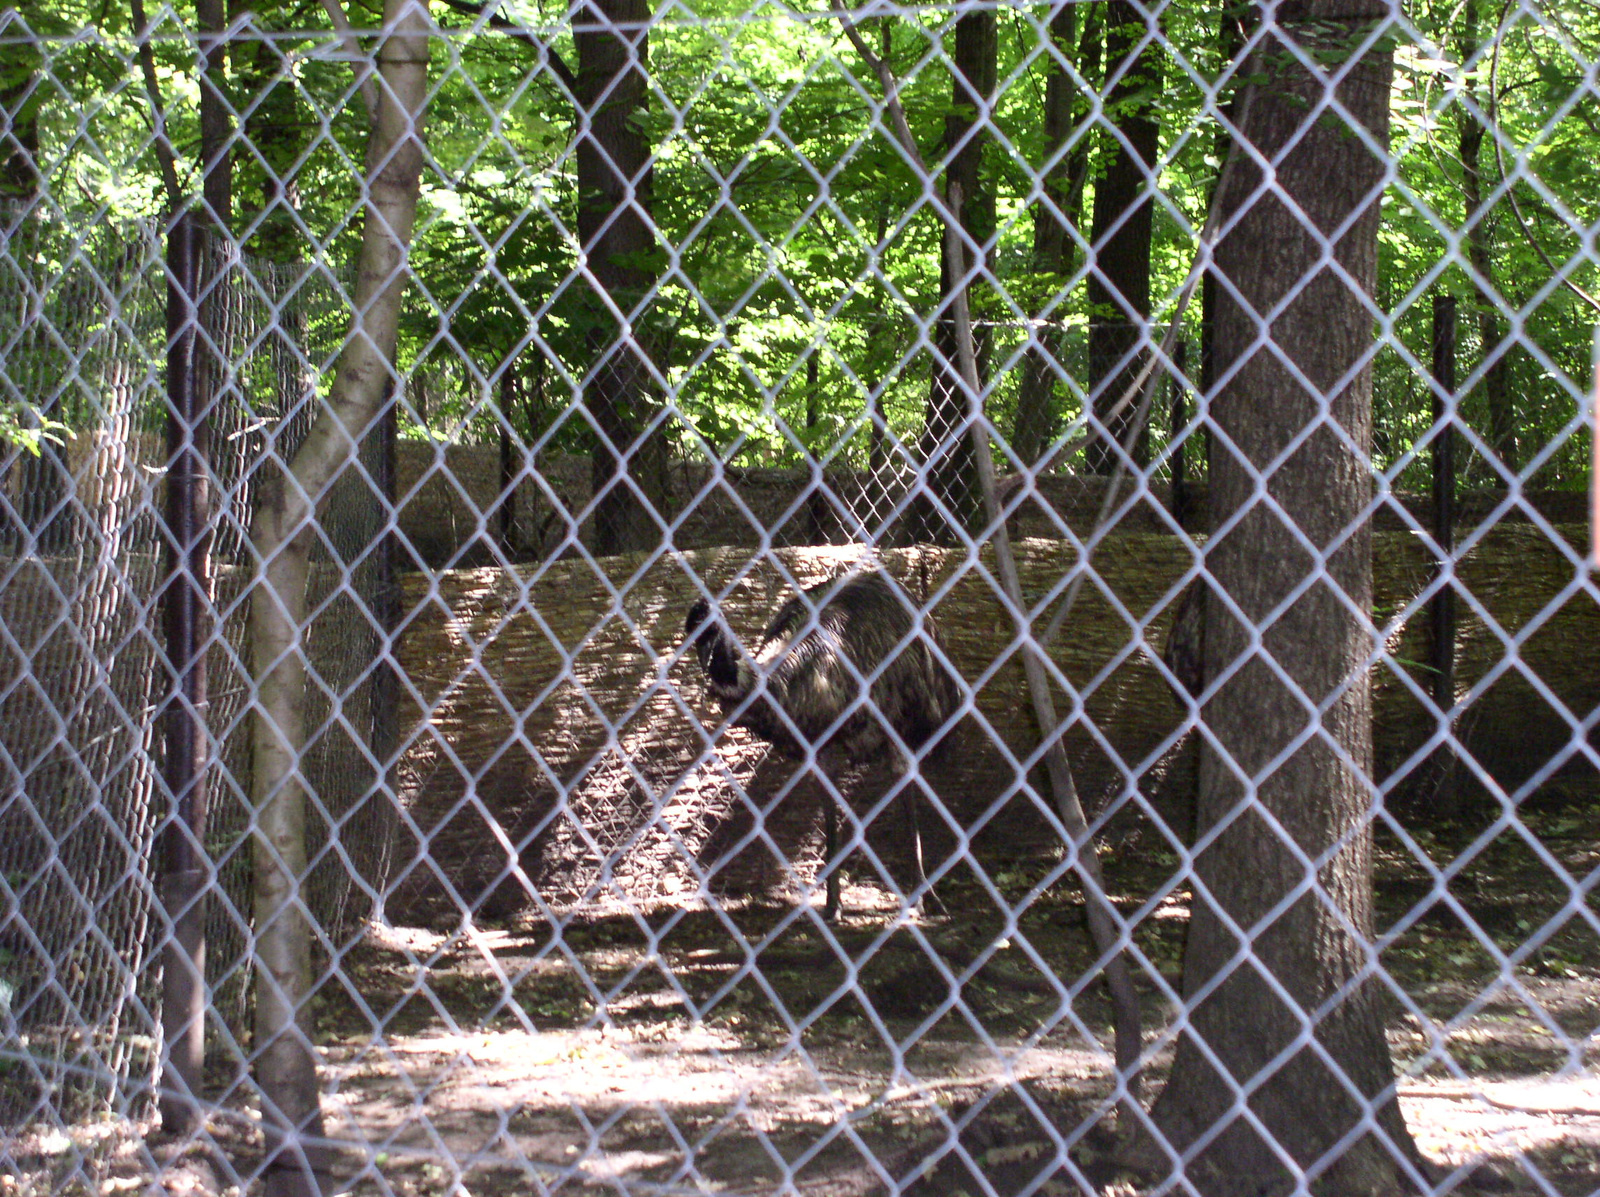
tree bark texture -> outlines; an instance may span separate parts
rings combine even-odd
[[[319,1090],[310,1031],[311,943],[302,888],[306,878],[306,789],[300,760],[305,741],[307,582],[315,522],[335,479],[356,457],[358,444],[373,426],[393,381],[393,358],[424,155],[422,137],[431,26],[426,9],[414,0],[387,0],[377,57],[384,84],[367,151],[366,203],[351,328],[328,399],[282,477],[264,489],[251,530],[261,572],[251,597],[251,636],[257,700],[252,729],[253,770],[256,987],[255,1068],[263,1095],[266,1191],[270,1195],[316,1193],[326,1187]]]
[[[1091,473],[1111,474],[1136,415],[1131,407],[1115,416],[1109,416],[1137,377],[1144,355],[1138,348],[1146,333],[1150,309],[1150,271],[1153,219],[1154,165],[1159,149],[1159,124],[1155,117],[1154,92],[1159,85],[1158,47],[1145,41],[1149,32],[1142,10],[1129,0],[1109,0],[1106,13],[1106,117],[1117,130],[1101,132],[1103,173],[1096,185],[1092,221],[1093,269],[1088,279],[1089,325],[1088,389],[1098,432],[1086,450],[1085,466]],[[1143,462],[1148,456],[1147,432],[1142,428],[1134,446],[1134,461]]]
[[[578,226],[590,296],[587,337],[592,352],[582,400],[596,434],[593,468],[594,511],[593,550],[599,556],[651,548],[661,542],[665,512],[666,440],[654,378],[658,348],[648,322],[658,271],[646,263],[657,249],[652,218],[651,149],[642,119],[648,104],[648,26],[652,9],[644,0],[592,0],[577,7],[573,20],[576,60]]]
[[[1059,59],[1048,54],[1044,112],[1045,156],[1040,182],[1045,196],[1034,204],[1033,269],[1046,279],[1064,281],[1072,269],[1075,244],[1069,231],[1081,222],[1082,201],[1088,166],[1089,137],[1070,141],[1083,115],[1079,90]],[[1025,353],[1011,447],[1021,464],[1031,466],[1042,457],[1056,429],[1054,387],[1063,370],[1059,356],[1061,336],[1054,324],[1066,299],[1059,286],[1049,287],[1035,310],[1034,339]],[[1088,9],[1081,41],[1077,37],[1078,5],[1061,5],[1052,17],[1048,34],[1057,54],[1073,57],[1080,77],[1092,80],[1098,72],[1102,40],[1097,10]]]
[[[969,406],[960,371],[952,297],[955,287],[968,285],[951,276],[949,264],[941,254],[940,309],[935,318],[929,395],[921,444],[925,488],[914,503],[916,538],[929,543],[956,544],[981,522],[981,501],[974,458],[968,433]],[[943,146],[947,197],[954,186],[963,198],[957,217],[980,250],[977,266],[986,273],[990,265],[981,252],[994,231],[994,196],[984,187],[983,148],[989,140],[988,120],[996,85],[996,19],[993,10],[965,14],[956,21],[952,67],[952,111],[946,116]],[[988,337],[979,333],[977,341],[980,382],[986,374]]]
[[[1266,179],[1252,156],[1241,158],[1222,208],[1231,228],[1217,248],[1216,268],[1240,296],[1220,295],[1215,317],[1216,393],[1211,502],[1219,530],[1205,554],[1213,590],[1226,598],[1206,603],[1206,678],[1217,680],[1201,714],[1210,733],[1201,759],[1193,911],[1182,974],[1186,1019],[1169,1082],[1152,1113],[1171,1150],[1192,1153],[1185,1174],[1201,1193],[1230,1195],[1286,1192],[1301,1171],[1316,1194],[1391,1194],[1415,1187],[1417,1156],[1396,1101],[1378,987],[1365,976],[1372,931],[1370,812],[1374,799],[1368,659],[1373,654],[1371,538],[1365,510],[1370,494],[1372,294],[1384,163],[1347,124],[1352,117],[1380,147],[1387,144],[1391,58],[1386,47],[1364,48],[1388,10],[1372,0],[1304,0],[1263,16],[1277,24],[1247,72],[1260,80],[1242,117],[1241,135],[1274,169]],[[1313,74],[1292,55],[1291,45],[1321,65]],[[1344,113],[1323,106],[1332,85]],[[1317,236],[1334,237],[1331,262]]]

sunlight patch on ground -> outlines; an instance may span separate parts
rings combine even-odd
[[[1409,1082],[1401,1086],[1401,1104],[1420,1149],[1430,1158],[1455,1167],[1493,1157],[1503,1157],[1563,1144],[1572,1149],[1600,1150],[1600,1077],[1593,1074],[1547,1080],[1484,1082],[1451,1080],[1432,1083]]]

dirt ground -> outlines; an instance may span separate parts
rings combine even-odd
[[[838,925],[820,921],[820,895],[796,892],[790,904],[659,904],[652,910],[594,907],[545,921],[445,933],[376,925],[342,965],[346,987],[328,986],[318,1009],[330,1132],[348,1144],[337,1170],[356,1194],[755,1193],[867,1194],[897,1187],[925,1196],[1152,1192],[1110,1158],[1108,1012],[1091,964],[1077,889],[1049,859],[990,869],[992,883],[959,866],[937,882],[947,913],[917,917],[870,880],[874,870],[857,857]],[[1378,835],[1380,957],[1396,989],[1390,1033],[1405,1116],[1443,1191],[1576,1196],[1600,1192],[1600,952],[1594,883],[1600,871],[1590,793],[1519,812],[1526,832],[1486,819],[1440,832]],[[115,1193],[143,1189],[162,1163],[158,1193],[227,1191],[198,1149],[152,1146],[103,1127],[13,1144],[13,1156],[38,1166],[0,1180],[4,1197],[56,1191]],[[1126,915],[1173,872],[1174,855],[1133,839],[1107,857],[1108,878]],[[1137,946],[1168,986],[1176,983],[1188,908],[1181,891],[1143,913]],[[253,1111],[239,1108],[210,1128],[224,1151],[246,1161],[260,1150]],[[1170,1016],[1145,976],[1147,1034]],[[1413,850],[1444,870],[1439,886]],[[85,1181],[61,1185],[69,1162]]]

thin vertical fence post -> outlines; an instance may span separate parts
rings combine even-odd
[[[1594,383],[1591,396],[1590,416],[1592,441],[1590,467],[1591,506],[1590,515],[1591,541],[1591,566],[1600,571],[1600,326],[1596,326],[1593,354],[1594,368]]]
[[[162,1017],[165,1065],[159,1106],[164,1129],[179,1134],[191,1132],[199,1121],[203,1084],[205,1009],[205,894],[209,886],[206,850],[208,739],[205,724],[207,700],[206,650],[210,637],[210,524],[208,470],[209,440],[199,362],[199,284],[205,237],[199,221],[188,211],[177,217],[168,238],[167,373],[166,575],[163,596],[166,653],[171,685],[163,715],[165,784],[175,806],[164,833],[162,893],[170,931],[164,949]]]
[[[827,500],[824,494],[826,479],[817,449],[818,432],[820,425],[820,403],[818,351],[814,348],[807,357],[806,368],[805,423],[807,464],[815,471],[811,477],[813,486],[806,501],[806,542],[814,545],[826,543]]]
[[[1181,439],[1187,421],[1187,384],[1186,379],[1187,341],[1178,341],[1174,348],[1173,357],[1174,373],[1171,379],[1171,396],[1169,434],[1173,443],[1171,458],[1171,515],[1180,528],[1187,528],[1193,502],[1187,472],[1187,458],[1188,438]]]
[[[517,518],[517,493],[520,485],[521,469],[512,430],[512,415],[515,409],[517,387],[513,364],[509,360],[503,367],[498,383],[498,432],[500,500],[498,508],[497,533],[498,548],[509,558],[514,552],[515,529]],[[392,422],[393,400],[391,396],[384,426]]]
[[[1430,601],[1430,662],[1433,698],[1440,711],[1449,711],[1454,705],[1453,668],[1456,626],[1455,595],[1447,576],[1453,547],[1455,492],[1454,416],[1456,384],[1457,305],[1454,295],[1435,294],[1432,311],[1432,372],[1434,379],[1432,410],[1434,424],[1441,429],[1432,443],[1432,535],[1442,554],[1434,569],[1434,580],[1445,579]]]
[[[398,704],[400,684],[395,655],[400,603],[397,589],[396,466],[399,398],[404,383],[391,380],[377,425],[379,442],[375,483],[380,497],[380,516],[384,523],[378,537],[372,611],[378,625],[377,644],[379,657],[372,678],[372,750],[378,763],[378,802],[390,804],[384,815],[385,842],[379,859],[374,861],[374,875],[378,896],[373,916],[386,922],[386,889],[391,861],[393,810],[398,808]],[[509,415],[502,411],[502,421],[509,423]]]

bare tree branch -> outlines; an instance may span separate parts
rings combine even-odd
[[[183,205],[184,200],[176,169],[176,157],[167,134],[165,110],[160,91],[152,48],[149,41],[150,27],[142,0],[130,0],[130,7],[135,27],[138,50],[145,86],[152,110],[153,143],[170,207],[175,214]]]
[[[570,94],[575,94],[577,83],[576,76],[553,46],[539,39],[525,27],[503,17],[496,11],[490,11],[486,5],[474,3],[470,0],[439,0],[444,6],[462,14],[478,17],[486,17],[490,27],[505,33],[537,51]]]
[[[1489,82],[1488,108],[1485,114],[1492,137],[1497,168],[1503,181],[1508,176],[1498,120],[1499,76],[1503,39],[1500,35],[1504,30],[1510,5],[1502,10],[1500,23],[1493,41]],[[1563,274],[1536,238],[1521,209],[1514,186],[1508,186],[1505,192],[1512,214],[1526,241],[1553,277],[1572,293],[1596,311],[1600,313],[1600,301]]]

